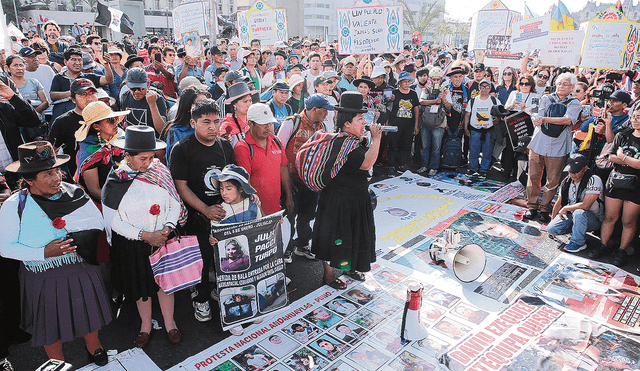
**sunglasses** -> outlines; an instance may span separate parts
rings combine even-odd
[[[519,83],[521,84],[519,85],[524,86],[530,86],[532,85],[528,82],[523,82],[525,81]]]
[[[333,84],[337,81],[336,80],[330,79],[331,80],[327,80],[327,83]]]
[[[108,122],[112,124],[117,124],[118,122],[118,118],[116,117],[111,117],[107,119]]]
[[[549,79],[549,76],[547,75],[538,75],[539,78],[544,79]]]
[[[131,91],[141,91],[147,89],[145,88],[139,88],[135,87],[137,88],[130,88]]]
[[[514,74],[510,72],[506,72],[502,74],[505,76],[510,76]]]

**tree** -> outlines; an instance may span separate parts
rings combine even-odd
[[[432,27],[437,19],[444,15],[444,7],[440,5],[435,1],[431,3],[423,2],[418,12],[412,11],[412,10],[406,0],[398,0],[404,6],[404,22],[409,31],[410,35],[417,31],[424,35],[426,30]]]
[[[2,7],[4,11],[6,18],[6,23],[12,22],[16,23],[16,14],[14,10],[14,6],[12,1],[10,0],[2,0]],[[17,27],[20,28],[20,24],[18,21]]]

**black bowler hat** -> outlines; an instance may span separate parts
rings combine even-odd
[[[135,126],[128,126],[126,129],[124,138],[119,138],[113,139],[110,143],[114,146],[130,152],[149,152],[159,150],[166,148],[166,143],[155,138],[155,130],[149,126],[141,125],[137,125]]]
[[[69,161],[70,157],[69,155],[56,155],[54,148],[51,143],[44,141],[35,141],[18,146],[18,154],[19,160],[8,165],[5,169],[7,172],[20,173],[36,173],[58,167]]]
[[[363,75],[362,77],[353,81],[353,85],[357,88],[360,84],[361,83],[366,83],[369,87],[371,89],[375,88],[375,84],[371,79],[369,76]]]
[[[355,113],[366,113],[368,109],[363,109],[363,95],[358,92],[354,91],[346,91],[341,95],[339,105],[334,106],[335,110],[340,112]]]

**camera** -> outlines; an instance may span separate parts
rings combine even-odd
[[[594,105],[603,109],[606,101],[616,89],[614,85],[610,83],[605,83],[591,92],[591,96],[598,99]]]

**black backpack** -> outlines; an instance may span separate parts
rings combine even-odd
[[[443,141],[441,149],[441,166],[445,168],[453,169],[457,169],[460,165],[462,160],[462,139],[458,135],[459,131],[459,127],[452,133],[447,126],[447,135]]]

